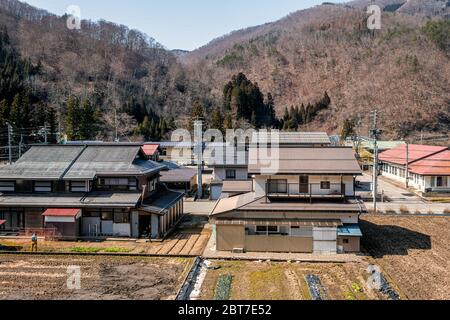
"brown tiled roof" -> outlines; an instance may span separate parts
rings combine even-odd
[[[254,219],[219,219],[213,221],[217,225],[243,225],[282,226],[302,226],[306,227],[310,226],[315,227],[339,227],[343,225],[342,220],[335,220],[323,219],[319,220],[307,219],[282,219],[284,220],[276,219],[266,219],[262,220]]]
[[[183,167],[179,167],[181,168],[165,171],[161,171],[160,174],[161,176],[160,181],[164,183],[188,182],[190,182],[197,174],[197,170],[189,168]]]
[[[315,148],[279,148],[278,150],[250,148],[249,161],[249,173],[254,174],[259,174],[263,173],[272,174],[343,174],[360,175],[362,172],[360,167],[351,148],[329,147],[319,147]]]
[[[315,202],[311,203],[294,201],[290,202],[284,202],[271,200],[264,197],[256,197],[255,193],[249,193],[224,199],[220,199],[211,213],[211,216],[215,216],[224,213],[235,211],[253,211],[276,212],[276,211],[293,212],[360,212],[365,210],[364,206],[360,204],[358,200],[347,200],[344,202]]]

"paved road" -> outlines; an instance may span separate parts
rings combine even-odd
[[[378,210],[385,213],[404,213],[419,214],[443,214],[445,210],[450,210],[450,203],[437,203],[427,202],[415,194],[394,184],[389,182],[386,178],[381,178],[379,181],[379,192],[384,192],[385,196],[389,199],[390,202],[378,203]],[[358,178],[362,188],[356,193],[361,193],[368,192],[370,188],[370,184],[372,179],[370,175],[365,175]],[[366,201],[365,204],[368,210],[373,210],[373,203],[370,201]]]

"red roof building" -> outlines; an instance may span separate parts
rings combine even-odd
[[[410,164],[414,162],[431,156],[446,150],[448,149],[447,147],[431,146],[421,145],[417,145],[409,144],[408,147],[408,163]],[[400,165],[406,165],[406,158],[407,156],[406,145],[401,145],[394,148],[381,153],[379,156],[380,161],[387,162]]]
[[[81,213],[81,209],[47,209],[43,214],[44,217],[76,217]]]
[[[159,144],[144,144],[142,148],[145,154],[149,157],[155,156],[158,152]]]
[[[421,175],[432,176],[443,176],[450,175],[450,150],[445,150],[445,151],[438,153],[419,161],[413,163],[410,167],[410,172]]]
[[[435,192],[446,193],[450,193],[450,150],[446,147],[418,145],[408,145],[408,151],[405,144],[390,150],[381,153],[379,158],[382,163],[382,171],[383,175],[389,178],[405,184],[405,186],[412,187],[424,193]],[[406,171],[408,167],[408,174]]]

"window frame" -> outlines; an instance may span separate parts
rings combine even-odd
[[[16,190],[16,181],[14,180],[7,180],[9,181],[3,180],[5,181],[0,181],[0,192],[15,192]],[[7,184],[12,184],[12,186],[10,185]]]
[[[256,228],[255,229],[257,234],[270,234],[268,235],[275,234],[279,234],[280,232],[280,227],[278,226],[256,226]],[[262,231],[258,230],[260,229],[264,229]],[[276,231],[274,231],[274,228],[276,228]]]
[[[236,180],[237,176],[237,170],[235,169],[226,169],[225,174],[227,180]],[[233,174],[230,174],[231,173]]]
[[[54,189],[53,182],[51,181],[33,181],[33,192],[36,193],[52,193]],[[37,184],[49,184],[49,188],[48,186],[37,186]],[[43,190],[39,190],[36,188],[39,188]]]
[[[320,189],[323,190],[331,190],[331,182],[329,181],[321,181],[320,184]]]

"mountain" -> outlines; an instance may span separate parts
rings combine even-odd
[[[106,21],[83,21],[81,30],[69,30],[66,26],[67,16],[60,17],[15,0],[0,0],[0,30],[6,30],[7,37],[0,33],[0,73],[7,76],[0,80],[8,89],[0,101],[0,123],[29,114],[32,120],[15,123],[17,132],[51,123],[52,131],[56,130],[55,120],[73,138],[92,138],[113,139],[116,129],[123,140],[135,135],[134,139],[163,139],[174,126],[173,119],[180,126],[185,126],[194,105],[201,105],[205,110],[207,121],[214,112],[221,119],[216,106],[227,112],[226,105],[237,105],[236,94],[242,95],[248,122],[253,119],[255,96],[260,113],[275,110],[279,118],[286,118],[286,110],[301,110],[306,120],[299,130],[326,130],[331,134],[340,132],[345,123],[354,122],[359,134],[367,134],[371,124],[370,112],[377,108],[380,112],[380,124],[386,138],[414,137],[420,134],[448,133],[450,126],[450,21],[448,17],[449,1],[435,0],[360,0],[334,5],[330,3],[295,12],[275,22],[231,32],[194,51],[168,50],[154,39],[138,31]],[[383,10],[381,30],[368,30],[366,7],[369,3],[379,4]],[[87,130],[89,121],[96,121],[91,127],[100,128],[97,133]],[[240,78],[246,86],[239,89]],[[94,110],[96,117],[86,116]]]
[[[116,127],[125,138],[131,134],[138,123],[142,123],[147,116],[149,125],[155,126],[165,117],[188,114],[193,100],[199,100],[208,105],[207,95],[194,82],[190,81],[183,68],[177,60],[179,54],[168,51],[154,39],[136,30],[131,30],[124,26],[105,21],[95,22],[84,20],[80,30],[69,30],[66,26],[68,16],[60,17],[15,0],[0,0],[0,29],[5,29],[14,52],[22,59],[40,67],[40,74],[34,77],[28,91],[39,92],[40,102],[58,111],[58,117],[63,128],[67,112],[67,101],[72,95],[81,102],[87,100],[101,111],[103,127],[102,133],[106,138],[111,139]],[[145,138],[159,138],[155,135]],[[12,104],[12,100],[8,99],[7,103]],[[37,110],[37,105],[31,108]]]
[[[354,121],[360,134],[367,134],[371,123],[370,112],[377,108],[380,112],[380,120],[386,138],[414,137],[421,133],[447,133],[450,128],[450,21],[444,17],[448,11],[448,1],[390,1],[374,1],[383,5],[382,30],[371,31],[367,29],[366,5],[372,1],[356,1],[342,5],[327,4],[293,13],[278,21],[233,32],[181,57],[190,75],[210,88],[210,93],[220,104],[223,85],[235,74],[242,72],[252,81],[257,82],[264,93],[272,93],[278,114],[282,116],[285,108],[318,101],[326,91],[331,99],[331,107],[321,112],[310,125],[304,126],[302,130],[326,130],[330,133],[339,133],[346,119]],[[437,12],[431,17],[416,12],[423,12],[424,8],[436,8],[443,4],[447,6],[445,10]]]
[[[367,7],[372,4],[378,5],[385,11],[390,12],[394,12],[410,14],[418,14],[430,16],[450,16],[450,0],[355,0],[357,1],[352,1],[346,4],[347,6],[362,9],[368,8]]]

